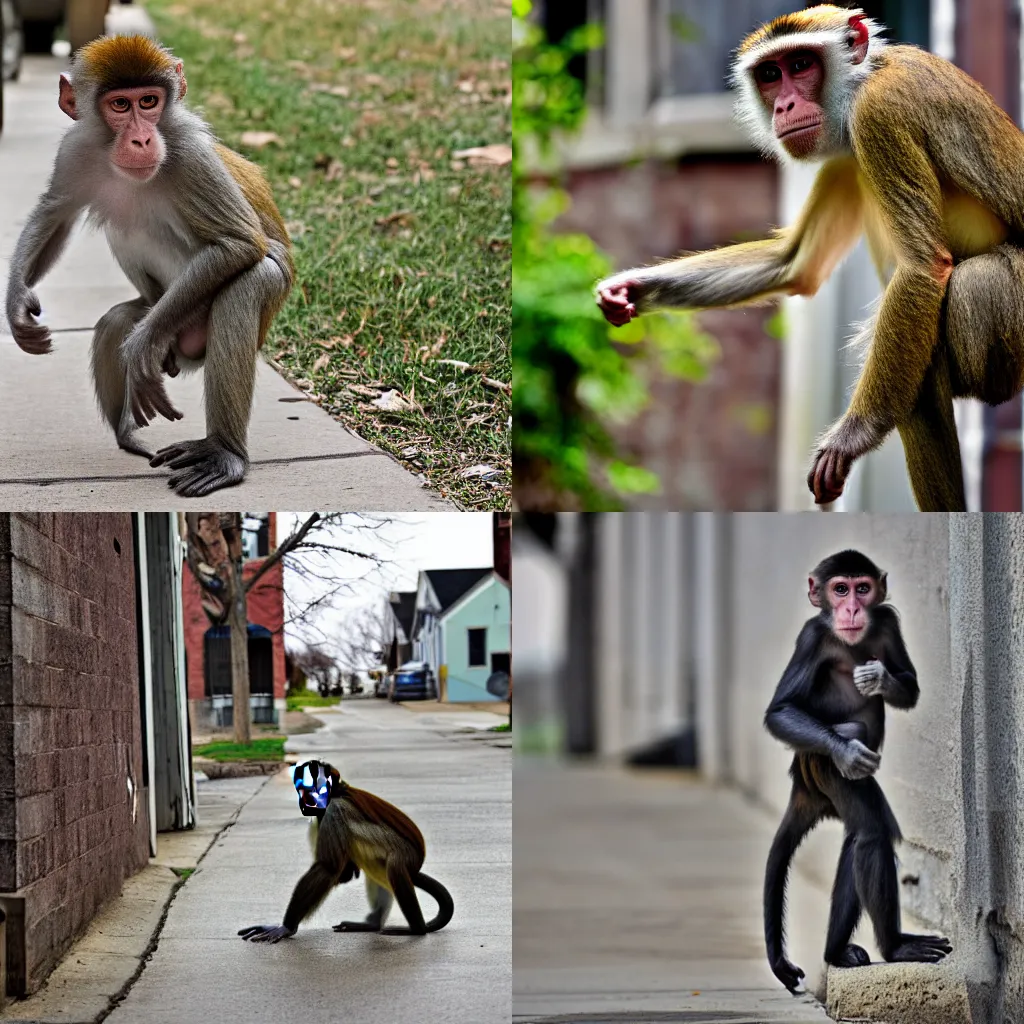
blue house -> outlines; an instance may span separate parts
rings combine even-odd
[[[430,665],[438,682],[440,699],[452,702],[478,702],[499,700],[487,690],[487,679],[496,672],[511,673],[511,606],[509,586],[490,568],[420,571],[413,628],[413,657]]]

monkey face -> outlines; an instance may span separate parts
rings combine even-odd
[[[293,771],[293,781],[298,795],[300,810],[304,816],[315,816],[324,812],[330,800],[333,784],[331,765],[316,760],[311,760],[295,767]]]

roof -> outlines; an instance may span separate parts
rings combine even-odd
[[[440,604],[440,610],[442,614],[457,601],[479,581],[493,572],[493,567],[482,568],[437,570],[425,570],[425,574],[428,578]]]
[[[395,617],[405,636],[410,638],[416,609],[417,590],[405,592],[398,592],[393,594],[390,603]]]

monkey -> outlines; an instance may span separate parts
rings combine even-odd
[[[858,550],[844,550],[821,560],[808,578],[808,598],[819,613],[805,623],[764,718],[770,734],[794,749],[791,796],[766,862],[763,909],[766,950],[771,971],[786,988],[794,992],[805,973],[785,957],[783,918],[787,877],[791,858],[807,833],[823,819],[836,817],[844,824],[845,836],[835,878],[824,958],[827,964],[845,967],[865,966],[871,961],[865,949],[849,941],[864,909],[869,914],[883,958],[888,961],[937,962],[953,950],[945,936],[902,933],[894,846],[902,838],[896,819],[874,775],[880,766],[886,704],[898,709],[913,709],[920,695],[917,675],[903,641],[897,610],[887,602],[887,575]]]
[[[314,759],[293,768],[293,778],[302,814],[312,817],[310,837],[314,850],[314,864],[297,883],[281,924],[248,926],[237,933],[245,940],[275,943],[296,933],[298,927],[322,902],[333,888],[363,874],[371,910],[364,921],[344,921],[332,927],[335,932],[367,931],[393,935],[424,935],[444,928],[455,913],[451,895],[441,883],[420,871],[425,857],[425,842],[419,829],[402,811],[371,793],[349,786],[332,765]],[[438,903],[438,915],[425,922],[414,887],[428,893]],[[408,923],[408,927],[384,927],[395,899]]]
[[[845,415],[818,440],[806,482],[818,505],[840,497],[853,462],[878,446],[895,427],[900,433],[915,501],[922,511],[959,511],[966,507],[953,397],[974,397],[994,405],[1008,400],[1024,386],[1024,172],[1024,135],[979,84],[946,60],[912,46],[886,44],[883,27],[857,10],[823,5],[782,15],[749,35],[739,46],[731,77],[738,92],[737,109],[763,151],[782,160],[823,160],[811,193],[795,224],[764,240],[742,243],[617,274],[597,284],[597,304],[614,326],[657,307],[735,307],[781,297],[813,295],[863,233],[885,288],[879,308],[859,336],[867,356]]]
[[[143,35],[99,38],[77,50],[69,75],[60,75],[58,105],[74,122],[60,143],[50,181],[23,229],[11,262],[5,311],[16,343],[28,354],[51,352],[51,331],[35,319],[42,312],[34,287],[57,261],[79,216],[86,210],[91,223],[104,229],[113,255],[139,295],[108,310],[95,326],[90,359],[97,401],[121,449],[170,468],[169,485],[182,497],[199,496],[242,481],[248,468],[247,438],[258,354],[273,319],[291,289],[295,274],[288,233],[261,170],[216,140],[207,124],[181,104],[188,88],[181,60]],[[162,377],[205,365],[206,437],[172,444],[154,454],[137,439],[137,430],[159,415],[174,421],[183,416],[168,399]]]

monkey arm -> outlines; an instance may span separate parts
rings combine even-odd
[[[75,221],[82,208],[81,204],[70,199],[61,199],[51,186],[30,215],[12,256],[6,302],[6,313],[15,340],[23,350],[35,354],[47,353],[52,349],[50,330],[34,320],[42,310],[33,288],[54,265],[63,251]]]
[[[795,226],[765,240],[737,244],[648,267],[624,271],[598,284],[598,304],[609,320],[618,326],[635,316],[660,307],[704,308],[742,305],[762,301],[778,295],[813,295],[856,241],[862,230],[862,201],[855,160],[843,158],[827,162],[819,172],[809,198]]]
[[[314,912],[338,882],[339,874],[320,861],[316,861],[297,884],[287,908],[282,925],[277,926],[265,925],[251,926],[239,930],[238,934],[245,940],[276,943],[295,934],[301,921]]]
[[[881,621],[886,631],[885,655],[883,659],[886,675],[883,685],[882,695],[887,704],[898,709],[910,709],[916,705],[919,695],[919,688],[916,671],[905,646],[896,613],[885,604],[875,609],[876,616],[882,612]]]

